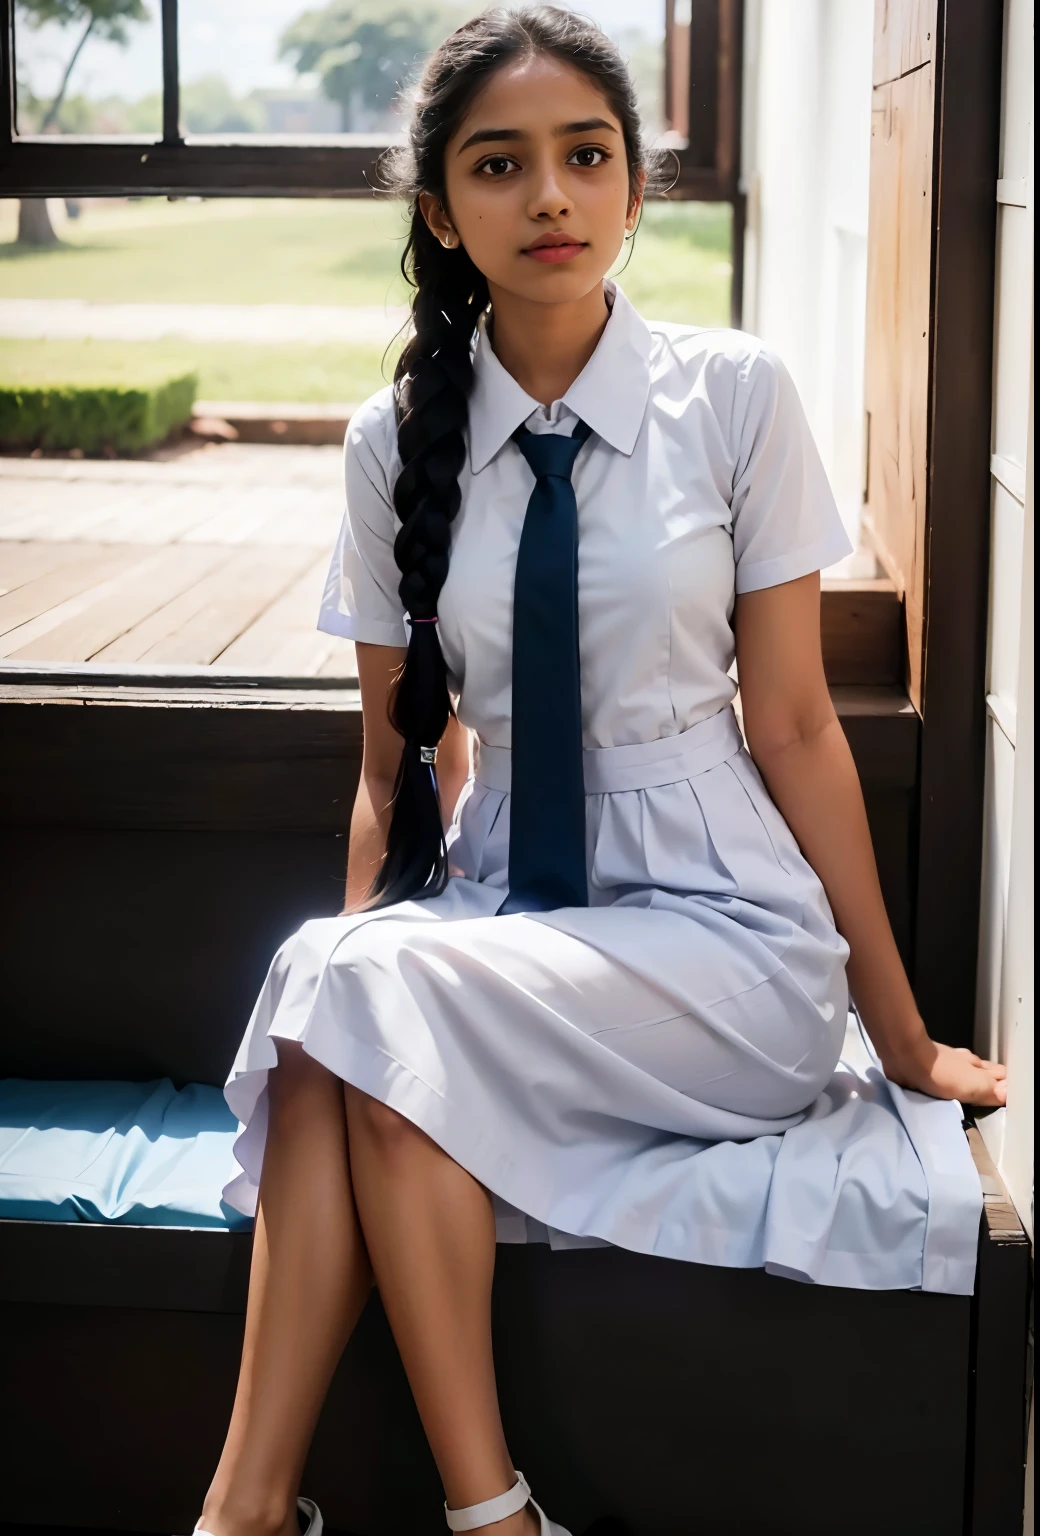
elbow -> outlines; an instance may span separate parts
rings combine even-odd
[[[794,752],[802,753],[815,747],[834,727],[841,728],[828,693],[823,699],[815,700],[810,707],[768,713],[764,719],[745,716],[743,724],[749,751],[759,767],[781,760]]]
[[[378,817],[391,808],[396,785],[396,768],[391,772],[375,767],[367,767],[363,764],[361,774],[361,786],[374,813]]]

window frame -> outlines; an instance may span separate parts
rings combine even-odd
[[[367,197],[373,194],[378,156],[394,139],[390,135],[354,134],[300,138],[249,136],[248,140],[182,136],[179,130],[180,85],[177,0],[161,0],[163,129],[161,137],[31,136],[16,133],[15,0],[0,0],[0,86],[5,104],[0,115],[0,185],[6,195],[18,197],[83,196]],[[675,155],[677,171],[669,199],[729,203],[733,209],[734,320],[740,320],[740,254],[743,244],[743,197],[739,187],[743,0],[690,0],[690,25],[676,23],[676,0],[665,0],[666,28],[663,60],[667,127],[661,143]],[[714,68],[705,73],[703,60],[714,60]]]

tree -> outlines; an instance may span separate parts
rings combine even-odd
[[[225,78],[217,72],[211,72],[181,87],[181,121],[188,133],[211,134],[262,132],[265,126],[263,108],[251,97],[237,98]]]
[[[63,28],[74,26],[81,29],[67,62],[56,94],[44,111],[37,132],[48,133],[56,128],[74,68],[89,38],[93,35],[122,46],[128,41],[127,23],[147,20],[149,14],[143,0],[16,0],[16,8],[31,28],[37,28],[52,22]],[[18,241],[41,245],[56,243],[56,237],[44,199],[21,199],[19,208]]]
[[[291,61],[299,74],[318,74],[324,95],[339,105],[344,132],[363,125],[357,121],[363,112],[378,117],[384,116],[423,58],[457,25],[466,12],[433,0],[415,5],[402,0],[331,0],[321,8],[304,12],[282,33],[278,55]]]

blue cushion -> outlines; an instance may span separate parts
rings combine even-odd
[[[238,1126],[218,1088],[193,1083],[178,1091],[168,1079],[142,1083],[107,1081],[58,1082],[0,1079],[0,1218],[54,1221],[81,1221],[183,1227],[248,1228],[252,1222],[221,1201],[221,1189],[237,1170],[232,1150]]]

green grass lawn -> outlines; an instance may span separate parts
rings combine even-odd
[[[352,306],[406,303],[408,292],[399,271],[404,225],[399,205],[373,201],[220,200],[170,203],[157,199],[85,209],[82,218],[64,224],[60,246],[43,250],[27,249],[14,243],[15,203],[0,204],[0,298],[76,298],[100,302],[302,303]],[[197,368],[203,398],[358,401],[384,383],[378,347],[200,344],[166,340],[156,343],[0,342],[0,378],[30,381],[108,376],[113,368],[124,381],[141,363]],[[730,281],[729,210],[722,205],[648,203],[631,257],[618,281],[646,317],[713,325],[727,323]]]
[[[199,399],[225,401],[334,402],[359,403],[392,379],[395,353],[388,353],[383,375],[383,351],[379,348],[331,344],[316,346],[285,344],[230,345],[165,339],[156,342],[68,341],[0,341],[0,383],[34,385],[61,383],[131,383],[138,379],[193,370],[199,375]]]

